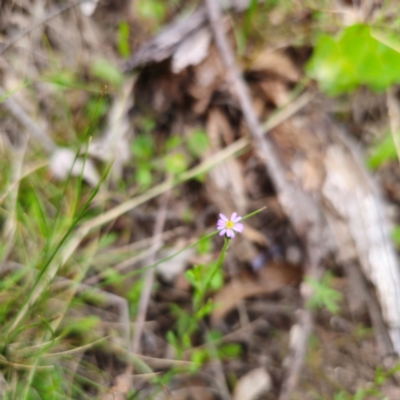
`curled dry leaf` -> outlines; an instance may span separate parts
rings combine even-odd
[[[297,82],[301,78],[301,74],[299,70],[293,63],[290,58],[283,53],[284,52],[266,50],[259,54],[254,61],[251,67],[251,71],[267,72],[275,74],[289,81]]]
[[[171,68],[174,73],[178,73],[187,67],[191,65],[197,65],[203,61],[208,54],[209,48],[211,41],[211,33],[208,28],[202,28],[183,41],[178,47],[173,55]]]
[[[212,323],[217,323],[222,319],[242,301],[247,298],[254,296],[261,295],[272,294],[280,290],[289,285],[298,285],[301,279],[302,273],[301,268],[292,266],[281,262],[275,262],[269,264],[260,270],[260,272],[255,276],[248,273],[241,273],[238,278],[231,281],[215,296],[213,300],[217,307],[213,312],[211,317]]]
[[[253,400],[257,398],[262,394],[270,390],[272,386],[272,380],[269,374],[265,370],[264,368],[258,368],[252,370],[240,378],[236,386],[234,391],[233,400]]]

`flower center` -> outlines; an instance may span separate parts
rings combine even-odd
[[[232,229],[234,227],[234,223],[232,221],[228,221],[227,223],[226,221],[226,228],[228,229]]]

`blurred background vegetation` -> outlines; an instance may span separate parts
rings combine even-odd
[[[187,95],[187,88],[194,83],[191,66],[176,74],[164,71],[165,65],[146,70],[147,64],[126,73],[126,64],[146,42],[203,6],[201,2],[189,0],[156,0],[80,2],[48,0],[4,0],[0,6],[0,230],[0,398],[12,400],[97,399],[278,399],[283,373],[282,361],[287,353],[296,304],[299,300],[298,279],[281,267],[278,279],[256,266],[292,262],[287,255],[301,251],[285,219],[275,207],[276,195],[270,181],[247,148],[224,154],[223,149],[243,135],[239,112],[218,86]],[[306,88],[321,92],[328,105],[320,111],[329,112],[343,124],[364,151],[365,166],[376,177],[389,204],[393,223],[400,224],[400,170],[398,165],[400,134],[388,113],[387,96],[397,99],[400,80],[400,16],[397,1],[249,0],[244,7],[226,9],[227,31],[249,87],[262,80],[273,86],[271,98],[263,99],[266,113],[258,115],[263,120],[275,115]],[[296,399],[400,399],[396,375],[399,367],[385,368],[377,353],[369,316],[351,319],[347,308],[344,276],[336,266],[320,281],[308,280],[316,295],[307,307],[316,311],[318,327],[311,338]],[[245,196],[244,215],[268,203],[268,209],[250,219],[245,239],[259,252],[246,257],[238,239],[237,251],[223,268],[217,262],[224,241],[217,236],[205,236],[214,231],[220,208],[214,197],[224,190],[208,185],[212,167],[223,164],[233,175],[238,167],[245,179],[233,178],[239,187],[224,194],[229,198]],[[152,295],[142,330],[140,351],[132,352],[140,301],[147,286],[145,266],[157,264],[157,274],[150,288]],[[221,141],[210,134],[209,116],[216,104],[233,127]],[[244,377],[261,367],[265,373],[256,375],[255,392],[243,388],[248,382]],[[207,49],[211,70],[225,78],[217,61],[218,53]],[[238,296],[231,284],[238,275],[245,294]],[[395,245],[400,243],[400,226],[391,231]],[[287,91],[282,101],[276,100],[283,81]],[[215,309],[218,301],[229,305],[219,315]],[[165,97],[157,99],[154,93],[162,86]],[[267,57],[273,51],[281,52],[278,60]],[[267,318],[262,306],[276,310]],[[277,282],[273,289],[259,282]],[[217,296],[214,303],[197,301]],[[157,231],[157,221],[164,218],[163,227]],[[301,264],[301,257],[294,257],[294,264]],[[227,164],[232,155],[237,164]],[[333,324],[340,326],[338,338]]]

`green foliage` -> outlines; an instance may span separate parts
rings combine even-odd
[[[112,85],[116,86],[120,86],[123,82],[124,78],[120,70],[113,64],[109,61],[105,59],[101,58],[96,58],[91,65],[91,71],[94,76]]]
[[[305,279],[312,288],[314,292],[313,296],[308,302],[307,306],[311,308],[311,309],[326,308],[333,314],[337,314],[340,310],[338,303],[342,300],[342,294],[336,290],[331,288],[331,283],[333,275],[329,270],[324,276],[321,281],[319,281],[313,278],[307,277]]]
[[[397,153],[395,145],[393,139],[392,135],[388,135],[373,147],[371,154],[368,158],[368,166],[372,169],[377,169],[383,164],[388,161],[392,161],[397,159]]]
[[[123,21],[118,24],[117,47],[120,54],[123,58],[129,58],[131,54],[129,40],[130,31],[129,24],[125,21]]]
[[[307,74],[318,81],[323,91],[330,95],[335,95],[353,91],[357,86],[365,84],[374,90],[384,90],[389,86],[400,81],[400,71],[398,67],[400,63],[400,54],[396,49],[399,42],[388,35],[378,34],[369,25],[357,24],[347,28],[335,38],[328,35],[321,35],[316,43],[313,55],[306,68]]]
[[[179,174],[183,172],[187,169],[188,165],[186,157],[184,153],[182,152],[174,152],[176,153],[168,154],[165,158],[165,170],[169,173],[173,175],[175,175]]]
[[[175,149],[181,145],[183,141],[181,137],[182,136],[174,135],[173,135],[166,140],[166,144],[165,146],[166,152],[169,152]]]
[[[77,319],[79,320],[74,321],[70,320],[63,333],[64,334],[75,334],[84,335],[89,333],[95,329],[100,323],[101,321],[99,317],[92,315],[94,316],[89,316],[82,318]]]
[[[388,400],[388,398],[383,395],[381,390],[382,386],[400,370],[400,364],[388,370],[384,370],[382,367],[378,367],[375,372],[375,376],[374,381],[372,385],[366,388],[362,388],[358,389],[354,395],[346,391],[341,391],[335,395],[334,400],[365,400],[370,399],[372,395],[374,399],[381,400]]]
[[[151,158],[154,154],[155,149],[155,145],[153,137],[149,134],[141,134],[136,137],[132,142],[131,148],[133,155],[137,158],[141,160],[147,160]]]
[[[167,3],[163,0],[138,0],[137,3],[137,7],[138,13],[141,18],[146,19],[152,20],[159,23],[164,19],[166,13],[166,9]]]
[[[212,242],[211,238],[206,238],[198,242],[196,249],[198,254],[207,254],[211,253],[212,249]]]
[[[187,145],[188,149],[193,156],[195,157],[199,157],[205,153],[208,150],[209,146],[209,142],[208,137],[206,132],[199,130],[200,131],[195,131],[191,133],[187,139]]]

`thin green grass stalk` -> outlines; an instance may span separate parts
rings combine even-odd
[[[39,361],[39,358],[37,358],[34,363],[31,370],[30,370],[28,375],[27,380],[24,391],[23,392],[21,400],[29,400],[29,397],[33,381]]]
[[[97,102],[95,110],[90,120],[81,143],[77,151],[76,151],[74,160],[70,169],[64,186],[63,191],[59,199],[58,205],[56,207],[57,212],[54,219],[53,228],[51,233],[51,237],[53,237],[54,232],[62,207],[62,202],[66,195],[67,188],[72,176],[73,168],[81,152],[83,146],[87,141],[87,146],[84,155],[84,160],[81,174],[79,174],[78,181],[78,189],[74,207],[73,208],[72,217],[76,216],[79,206],[79,202],[81,195],[83,184],[83,172],[86,164],[88,153],[89,145],[91,140],[90,133],[90,129],[96,116],[98,112],[99,106],[101,100],[104,96],[106,87],[104,87]]]
[[[214,266],[211,272],[208,276],[202,288],[202,296],[204,299],[204,297],[210,286],[210,284],[215,275],[217,271],[221,269],[230,243],[231,241],[232,240],[226,237],[225,238],[224,244],[219,257],[218,261]]]
[[[87,142],[86,152],[85,150],[83,164],[81,173],[78,178],[78,187],[74,211],[72,215],[76,214],[79,206],[79,202],[81,195],[83,184],[83,174],[84,170],[87,160],[90,143],[92,139],[90,135],[90,131],[93,123],[97,115],[99,109],[100,103],[103,98],[105,94],[106,86],[105,86],[97,101],[96,107],[87,127],[81,144],[76,154],[74,162],[75,163],[81,151],[83,144]],[[71,167],[70,173],[73,171]]]
[[[47,330],[43,337],[43,341],[47,345],[40,347],[38,354],[34,355],[35,361],[32,368],[29,372],[28,384],[24,394],[27,396],[29,395],[29,389],[32,384],[40,359],[52,357],[64,356],[69,355],[75,352],[79,352],[87,348],[91,347],[97,343],[106,339],[106,337],[100,339],[88,344],[68,351],[56,353],[47,353],[53,347],[56,340],[61,339],[55,337],[55,331],[61,322],[69,306],[70,302],[73,298],[76,292],[79,282],[75,282],[78,284],[76,286],[74,285],[72,293],[70,293],[69,298],[65,307],[63,311],[59,312],[62,314],[51,324],[47,320],[41,317],[42,321],[46,325]],[[86,262],[87,266],[78,277],[78,281],[81,281],[84,277],[90,265],[90,262]],[[51,336],[51,341],[48,341],[50,334]],[[28,397],[24,397],[24,400],[28,400]],[[89,259],[92,260],[93,254]],[[93,253],[95,252],[92,249],[91,251]],[[97,242],[98,244],[98,237]]]
[[[89,197],[67,231],[61,239],[38,275],[31,290],[10,326],[6,330],[6,337],[9,337],[13,331],[14,331],[25,316],[29,308],[37,299],[44,288],[47,282],[41,282],[45,284],[39,286],[39,285],[43,277],[48,270],[53,260],[65,243],[80,221],[84,216],[91,203],[91,202],[98,192],[108,173],[112,165],[110,164],[101,178],[98,184]],[[48,278],[51,280],[57,272],[59,265],[56,268]]]

